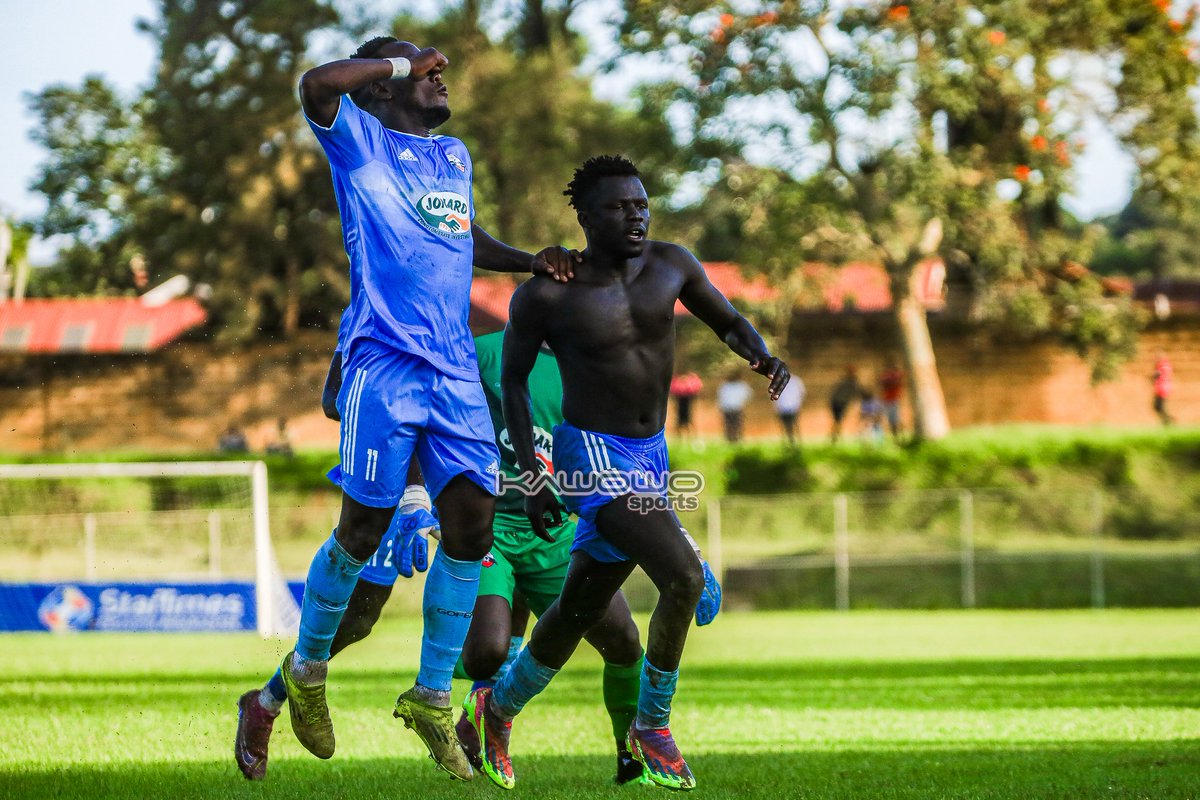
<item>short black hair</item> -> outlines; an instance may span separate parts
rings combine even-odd
[[[609,177],[641,177],[637,167],[627,158],[617,155],[601,155],[589,159],[576,169],[572,180],[563,194],[569,198],[569,205],[579,211],[586,196],[601,179]]]
[[[355,52],[350,55],[350,59],[359,59],[374,58],[378,57],[378,53],[385,45],[399,41],[396,37],[390,36],[378,36],[362,43]]]
[[[360,59],[377,58],[380,50],[387,45],[400,41],[394,36],[377,36],[362,43],[355,52],[350,55],[350,59]],[[360,109],[367,110],[370,102],[370,93],[367,85],[354,90],[349,93],[352,100]]]

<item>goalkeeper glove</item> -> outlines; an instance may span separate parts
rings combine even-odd
[[[704,588],[695,611],[696,622],[698,626],[703,626],[712,622],[720,611],[722,599],[722,589],[707,561],[701,560],[704,574]]]
[[[722,596],[722,589],[709,564],[703,557],[699,546],[687,530],[681,526],[680,530],[693,549],[701,562],[704,576],[704,588],[695,610],[695,618],[698,626],[703,626],[711,623],[720,611]]]
[[[429,561],[428,548],[428,537],[440,538],[440,525],[433,513],[430,498],[424,486],[417,484],[407,487],[391,523],[393,537],[394,559],[399,574],[406,578],[412,578],[414,571],[425,572],[428,568]]]

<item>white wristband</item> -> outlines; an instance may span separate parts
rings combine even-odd
[[[415,505],[427,511],[431,511],[431,501],[429,495],[425,486],[420,484],[412,484],[407,486],[399,504],[401,506]]]
[[[408,77],[411,72],[411,63],[409,59],[402,57],[393,57],[385,59],[391,62],[392,66],[392,79],[400,79]]]

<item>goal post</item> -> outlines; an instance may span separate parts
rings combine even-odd
[[[60,592],[50,599],[24,598],[25,606],[37,601],[43,627],[55,628],[77,606],[87,621],[76,626],[112,630],[232,630],[247,627],[251,619],[244,607],[252,602],[254,628],[263,636],[294,635],[300,619],[296,600],[278,566],[271,539],[267,466],[263,461],[138,462],[134,463],[0,464],[0,584],[3,591]],[[166,627],[137,627],[137,621],[151,616]],[[104,620],[93,610],[117,609]],[[249,571],[249,549],[253,549],[253,572]],[[4,615],[4,598],[0,597],[0,623]],[[226,577],[223,560],[235,574]],[[101,572],[103,554],[111,555]]]

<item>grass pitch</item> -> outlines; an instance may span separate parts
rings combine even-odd
[[[982,612],[726,613],[712,627],[693,631],[682,674],[672,727],[699,780],[696,798],[1200,798],[1200,624],[1195,611],[1106,611],[1102,612]],[[287,644],[231,635],[10,635],[0,639],[0,796],[7,798],[441,798],[498,797],[500,790],[481,778],[469,785],[455,784],[433,768],[415,737],[391,717],[391,702],[415,675],[419,620],[389,618],[376,633],[335,660],[329,686],[339,752],[327,763],[308,756],[291,736],[285,714],[277,725],[267,781],[246,783],[231,760],[236,696],[265,679]],[[599,660],[584,650],[516,722],[512,747],[519,784],[511,797],[584,799],[665,794],[663,789],[609,786],[613,765],[609,725],[600,702]]]

